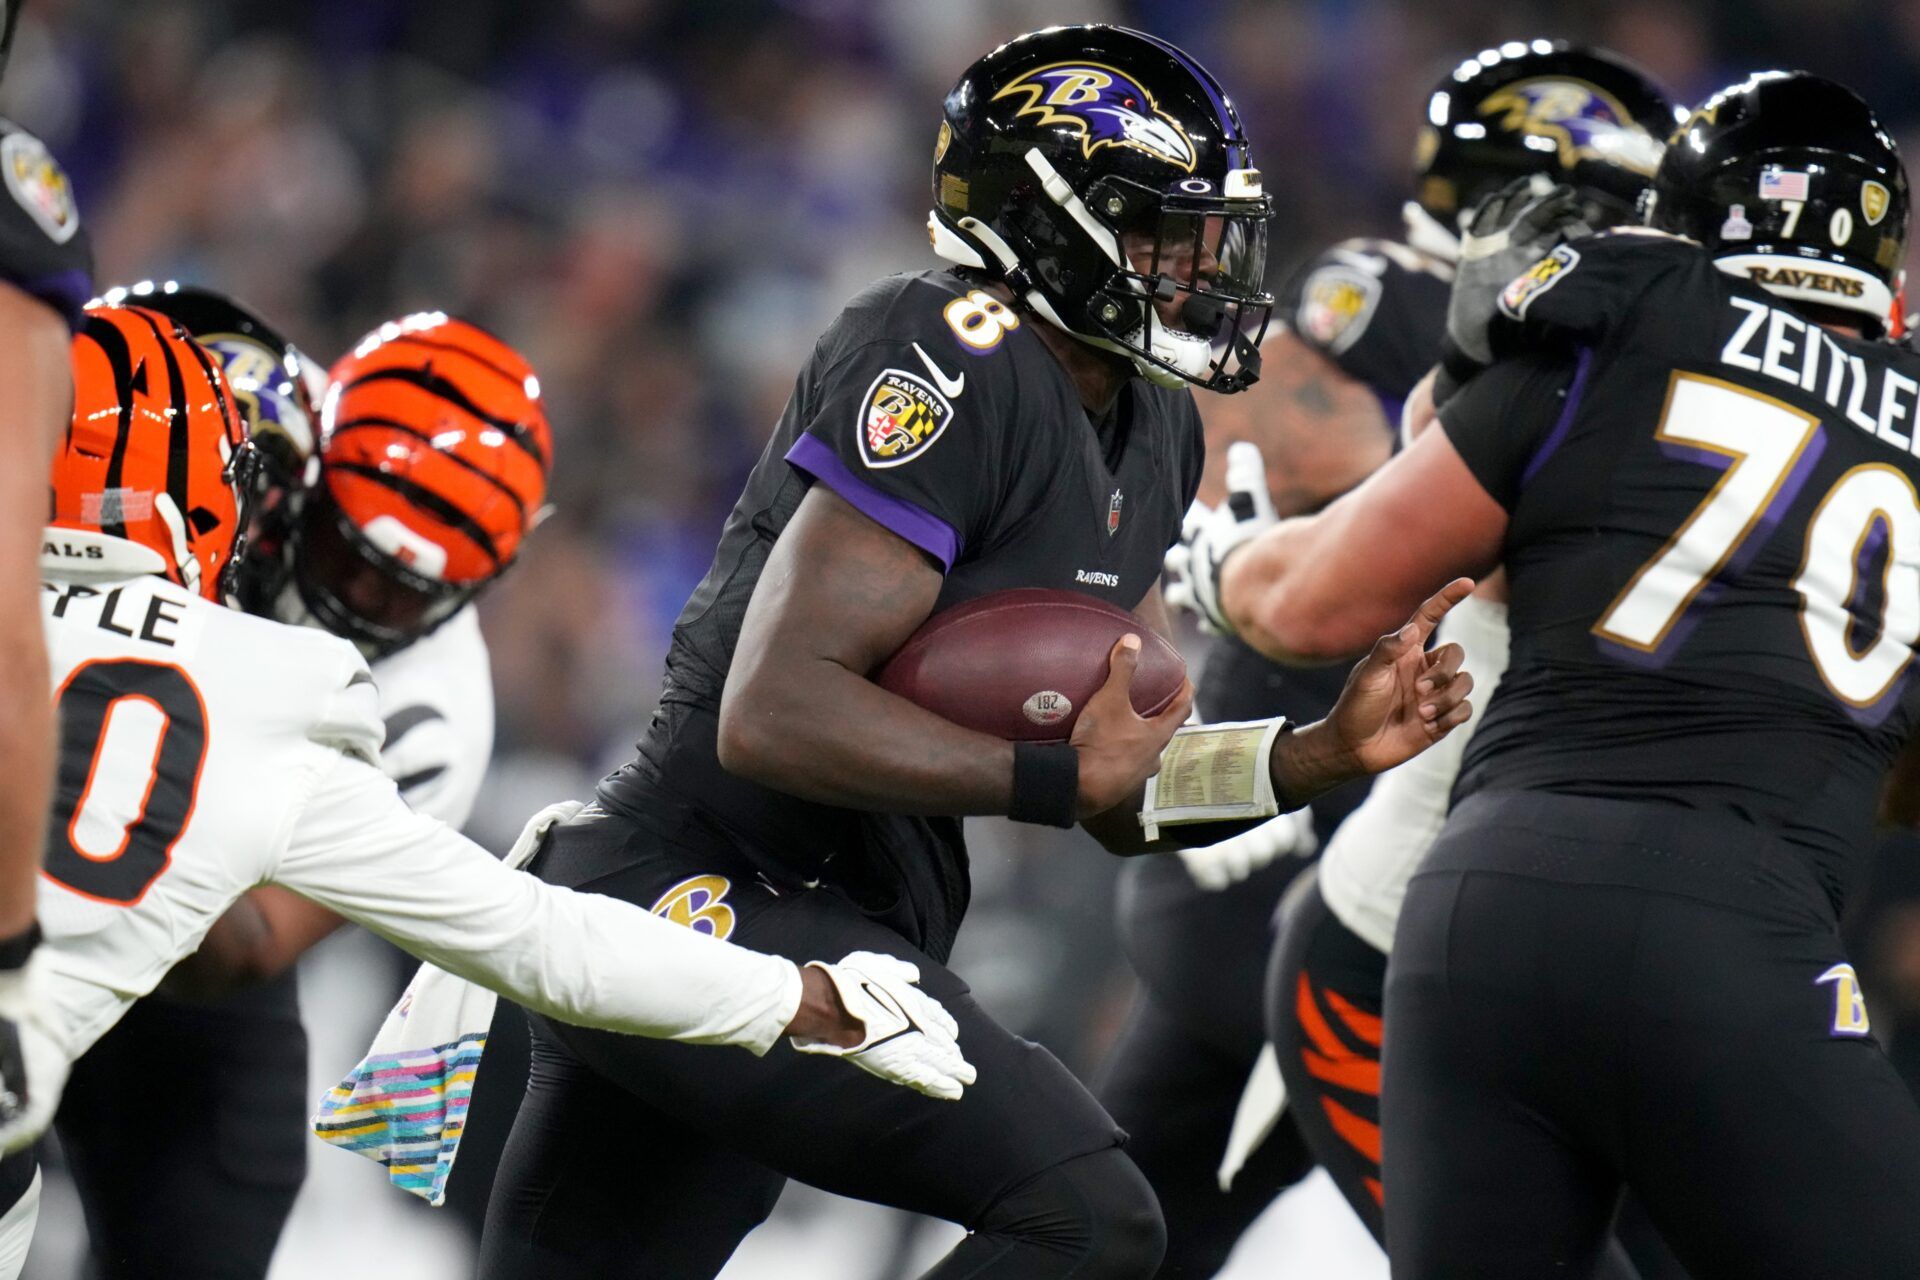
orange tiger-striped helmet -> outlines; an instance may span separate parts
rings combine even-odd
[[[371,658],[394,652],[441,625],[509,566],[543,511],[551,454],[551,435],[534,370],[514,349],[472,324],[434,312],[411,315],[379,327],[334,366],[321,412],[320,478],[302,506],[293,541],[293,579],[303,605],[326,628],[356,641]]]
[[[42,566],[53,573],[122,569],[157,573],[217,602],[233,590],[232,565],[242,547],[255,455],[220,365],[169,318],[139,307],[93,305],[71,347],[75,397],[73,418],[51,464],[51,527],[63,533],[47,539]]]

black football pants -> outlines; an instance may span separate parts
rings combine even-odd
[[[1150,1280],[1165,1248],[1161,1217],[1151,1190],[1119,1146],[1124,1137],[1099,1105],[1050,1053],[994,1024],[955,975],[829,888],[775,893],[700,819],[682,814],[675,825],[601,816],[557,827],[533,867],[542,878],[652,907],[693,877],[706,877],[702,915],[732,942],[802,961],[871,949],[918,964],[924,987],[960,1022],[959,1044],[980,1075],[960,1102],[937,1101],[881,1082],[845,1062],[796,1052],[782,1042],[761,1059],[735,1048],[692,1046],[577,1028],[534,1017],[533,1072],[494,1187],[482,1249],[481,1277],[499,1280],[567,1275],[695,1280],[716,1275],[743,1236],[765,1218],[789,1175],[826,1190],[959,1222],[971,1233],[931,1274],[939,1280],[1016,1280],[1071,1276],[1081,1280]]]
[[[1285,1118],[1239,1172],[1229,1193],[1220,1191],[1217,1174],[1240,1096],[1265,1039],[1261,1016],[1262,960],[1270,941],[1274,903],[1304,863],[1285,857],[1222,893],[1200,889],[1174,857],[1143,857],[1130,860],[1122,872],[1117,904],[1121,939],[1140,982],[1129,1019],[1101,1071],[1097,1095],[1129,1137],[1127,1150],[1160,1198],[1169,1243],[1160,1280],[1209,1280],[1224,1264],[1239,1238],[1277,1195],[1310,1173],[1314,1162],[1290,1119]]]
[[[1676,808],[1523,793],[1481,793],[1461,803],[1406,898],[1387,984],[1384,1119],[1387,1238],[1396,1278],[1514,1280],[1590,1274],[1622,1187],[1630,1186],[1694,1280],[1878,1280],[1920,1272],[1920,1110],[1869,1033],[1824,894],[1789,892],[1790,854],[1757,827]]]
[[[252,1280],[264,1276],[305,1175],[308,1135],[307,1039],[299,1018],[296,980],[292,973],[229,1000],[202,1003],[150,997],[141,1000],[75,1064],[55,1125],[82,1202],[92,1249],[91,1275],[103,1280],[154,1280],[184,1276]]]

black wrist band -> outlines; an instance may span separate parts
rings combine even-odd
[[[1012,794],[1008,817],[1017,822],[1071,828],[1077,820],[1079,773],[1077,751],[1069,744],[1015,743]]]
[[[14,970],[25,966],[43,937],[37,920],[25,930],[11,937],[0,940],[0,970]]]

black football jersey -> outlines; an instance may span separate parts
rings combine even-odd
[[[1696,243],[1636,228],[1564,245],[1506,288],[1491,332],[1498,363],[1464,387],[1441,413],[1445,431],[1481,484],[1512,513],[1505,551],[1511,582],[1512,663],[1468,749],[1457,796],[1488,788],[1524,788],[1730,810],[1803,846],[1831,903],[1839,903],[1852,850],[1863,846],[1880,778],[1916,721],[1913,645],[1920,636],[1919,356],[1895,345],[1826,331],[1752,281],[1723,274]],[[1846,289],[1810,262],[1802,274]]]
[[[0,279],[50,304],[77,329],[82,308],[93,295],[91,246],[87,232],[81,224],[68,177],[39,138],[0,117]]]
[[[1390,424],[1398,424],[1404,402],[1414,386],[1438,361],[1453,273],[1450,265],[1401,243],[1377,239],[1349,239],[1324,250],[1293,275],[1277,301],[1276,313],[1300,339],[1323,354],[1349,376],[1369,386],[1381,399]]]
[[[1191,394],[1129,379],[1107,424],[1091,423],[1068,376],[1024,318],[958,274],[941,271],[885,278],[858,295],[822,337],[722,533],[713,564],[675,624],[659,711],[634,766],[602,784],[603,799],[617,805],[630,777],[665,783],[690,796],[765,860],[770,877],[821,879],[847,887],[865,903],[900,901],[888,918],[933,955],[944,955],[966,901],[967,876],[959,821],[850,811],[806,802],[722,773],[714,751],[716,715],[744,613],[771,548],[811,484],[821,484],[918,548],[945,574],[937,611],[1007,587],[1047,587],[1079,591],[1131,610],[1150,592],[1199,482],[1205,446]]]

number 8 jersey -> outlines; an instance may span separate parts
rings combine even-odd
[[[1505,562],[1512,581],[1512,664],[1468,751],[1455,799],[1482,789],[1529,789],[1729,810],[1809,850],[1808,867],[1831,904],[1839,901],[1850,855],[1866,836],[1881,775],[1914,726],[1913,645],[1920,632],[1920,507],[1915,429],[1920,358],[1900,347],[1826,328],[1760,286],[1779,285],[1777,263],[1742,279],[1724,273],[1695,242],[1631,228],[1566,244],[1506,288],[1491,331],[1497,362],[1450,401],[1440,415],[1450,440],[1485,489],[1510,512]],[[1811,260],[1790,284],[1798,293],[1859,287]]]

